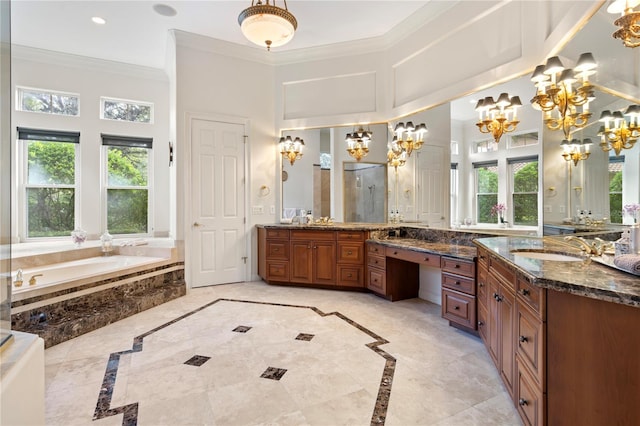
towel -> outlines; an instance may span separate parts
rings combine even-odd
[[[626,271],[636,275],[640,275],[640,255],[636,254],[624,254],[614,258],[614,264],[619,268]]]
[[[283,218],[287,219],[291,219],[296,216],[296,209],[294,208],[284,208],[283,211]]]

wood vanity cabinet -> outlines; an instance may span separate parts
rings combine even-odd
[[[336,231],[337,247],[337,285],[348,287],[365,288],[364,272],[365,248],[365,232],[361,231]]]
[[[459,326],[469,330],[477,331],[476,296],[476,266],[474,261],[445,256],[441,257],[442,282],[442,316],[450,321],[450,325]]]
[[[386,280],[386,264],[385,247],[382,245],[374,243],[367,243],[367,272],[366,287],[370,290],[385,297],[387,293]]]
[[[269,283],[271,281],[285,283],[289,281],[289,268],[290,246],[289,230],[277,229],[270,229],[258,228],[258,250],[259,254],[258,265],[258,274]]]
[[[300,283],[336,285],[336,249],[335,232],[327,231],[305,230],[291,230],[291,236],[290,282]]]

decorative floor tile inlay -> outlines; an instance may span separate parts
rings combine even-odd
[[[310,341],[312,340],[315,335],[313,334],[300,333],[295,339],[295,340]]]
[[[195,355],[188,360],[184,363],[184,364],[198,367],[203,365],[205,363],[210,359],[210,357],[198,355]]]
[[[111,353],[107,362],[94,413],[93,420],[97,420],[123,413],[122,426],[134,426],[138,424],[139,402],[137,401],[123,405],[112,407],[112,400],[120,363],[121,356],[143,352],[144,339],[202,311],[220,302],[229,302],[256,305],[309,309],[321,317],[335,316],[356,329],[370,337],[372,341],[364,345],[385,360],[385,365],[382,372],[374,408],[370,421],[370,425],[384,425],[386,418],[396,364],[396,358],[379,347],[390,342],[339,312],[326,313],[315,307],[311,306],[242,300],[225,298],[219,298],[140,335],[134,338],[131,349]],[[279,380],[287,370],[270,367],[260,376],[275,380]],[[239,326],[232,331],[246,333],[251,327]],[[209,359],[200,360],[205,357],[196,355],[187,361],[202,361],[201,365]],[[313,337],[314,335],[300,333],[298,336]]]
[[[260,377],[279,381],[284,375],[287,371],[287,369],[278,368],[272,367],[268,367],[262,374]]]

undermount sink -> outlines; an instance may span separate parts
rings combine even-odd
[[[514,250],[510,252],[516,256],[524,257],[534,259],[554,261],[565,262],[580,262],[584,260],[584,258],[575,256],[549,252],[539,251],[521,250]]]

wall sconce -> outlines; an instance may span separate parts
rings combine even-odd
[[[563,147],[564,151],[562,155],[566,161],[572,161],[576,167],[579,161],[588,159],[590,155],[590,146],[592,143],[591,139],[587,138],[583,140],[579,140],[574,138],[570,142],[566,139],[561,142],[561,147]]]
[[[292,166],[296,160],[301,158],[303,154],[304,141],[298,137],[292,139],[290,135],[285,137],[281,137],[279,141],[279,150],[283,157],[288,159]]]
[[[345,141],[347,144],[347,150],[348,154],[357,160],[355,161],[360,161],[363,157],[367,155],[369,151],[368,145],[371,140],[372,136],[372,132],[368,129],[365,131],[362,126],[356,131],[355,129],[353,132],[346,135]]]
[[[640,12],[634,11],[633,8],[640,4],[640,0],[615,0],[607,7],[607,12],[613,14],[620,13],[621,17],[615,20],[613,24],[621,28],[612,34],[613,37],[621,40],[626,47],[634,48],[640,46]]]
[[[572,128],[580,129],[586,126],[589,118],[593,114],[589,113],[589,102],[595,99],[593,87],[589,81],[589,76],[595,74],[597,65],[591,53],[582,53],[579,58],[574,71],[573,69],[565,69],[560,60],[557,56],[549,58],[545,65],[537,65],[531,78],[536,87],[536,94],[531,101],[534,108],[544,112],[544,121],[548,128],[553,131],[562,129],[567,140],[571,139]],[[573,87],[573,83],[580,83],[579,87]],[[578,107],[582,107],[582,111],[578,112]]]
[[[612,112],[608,110],[603,111],[599,120],[605,124],[600,127],[598,135],[601,136],[601,140],[600,147],[606,152],[613,149],[618,156],[622,149],[631,149],[640,135],[640,105],[629,105],[624,114],[629,116],[629,121],[626,121],[621,111],[616,111]]]
[[[406,158],[408,158],[414,150],[418,150],[422,147],[424,135],[428,130],[424,123],[419,124],[416,126],[410,121],[405,124],[401,122],[396,125],[394,131],[395,134],[391,143],[393,145],[406,152]],[[394,150],[398,150],[398,148],[394,148]]]
[[[495,102],[492,97],[487,97],[478,101],[476,105],[475,109],[479,114],[479,121],[476,123],[481,133],[491,133],[496,143],[498,143],[503,133],[514,131],[519,123],[517,119],[517,110],[522,104],[518,96],[509,97],[508,93],[502,93]]]

